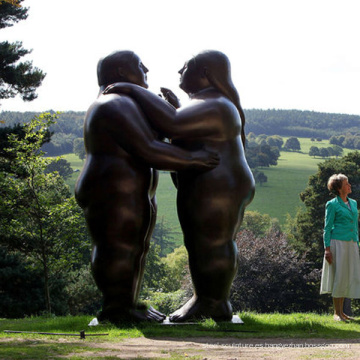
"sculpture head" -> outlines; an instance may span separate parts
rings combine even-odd
[[[240,104],[240,100],[239,95],[231,79],[231,69],[230,62],[227,56],[220,51],[212,50],[207,50],[200,53],[189,60],[179,72],[181,75],[180,88],[190,95],[204,89],[212,87],[218,90],[224,95],[235,105],[239,112],[241,119],[242,126],[241,135],[244,147],[245,145],[245,134],[244,130],[245,122],[245,116],[242,108]]]
[[[180,87],[182,89],[189,94],[191,94],[209,87],[215,87],[217,88],[221,81],[223,84],[221,87],[228,85],[233,86],[231,78],[230,63],[226,55],[219,51],[212,50],[208,50],[200,53],[185,63],[184,67],[178,72],[181,74]]]
[[[147,79],[147,75],[148,70],[135,53],[131,51],[116,51],[99,60],[97,68],[98,81],[99,87],[105,87],[116,82],[129,82],[143,87],[148,89]]]

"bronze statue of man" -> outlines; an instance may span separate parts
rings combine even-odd
[[[119,83],[110,86],[105,93],[124,93],[135,99],[155,129],[170,138],[173,143],[189,151],[195,151],[205,146],[220,155],[220,165],[208,172],[198,173],[191,170],[182,170],[177,172],[177,205],[178,215],[184,236],[184,242],[188,252],[190,269],[194,287],[194,297],[170,316],[170,321],[179,322],[207,317],[219,321],[232,319],[232,309],[229,299],[230,289],[238,267],[237,247],[234,239],[242,222],[245,208],[253,199],[255,188],[254,180],[244,154],[245,138],[244,127],[245,119],[237,91],[231,79],[229,59],[220,51],[205,51],[190,59],[181,70],[180,88],[190,96],[189,104],[177,109],[156,95],[138,86]],[[170,95],[166,91],[165,98]]]
[[[144,271],[145,260],[156,218],[156,205],[155,192],[157,184],[157,173],[152,167],[159,169],[180,171],[186,169],[192,169],[196,171],[213,169],[218,163],[218,155],[204,151],[190,152],[165,142],[159,141],[160,136],[150,126],[144,114],[136,102],[128,96],[115,94],[104,95],[103,90],[109,85],[115,82],[128,82],[147,89],[147,69],[136,54],[131,51],[117,51],[100,60],[98,64],[98,81],[100,88],[100,94],[87,111],[84,126],[84,137],[86,152],[86,161],[76,184],[75,193],[77,202],[83,209],[93,244],[92,257],[92,269],[94,278],[103,295],[103,308],[98,318],[100,322],[107,320],[112,322],[152,320],[160,322],[166,317],[151,307],[143,308],[137,303]]]

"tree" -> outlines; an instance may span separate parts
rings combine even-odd
[[[284,148],[287,150],[299,151],[301,150],[301,146],[299,141],[298,138],[294,137],[291,137],[287,139],[285,143]]]
[[[334,156],[338,157],[343,155],[343,148],[341,146],[337,145],[332,145],[333,153],[334,151]]]
[[[0,277],[1,281],[0,302],[0,317],[11,318],[19,318],[39,313],[43,308],[42,297],[41,297],[43,285],[42,279],[40,271],[31,267],[30,263],[26,262],[20,254],[16,253],[9,253],[5,247],[0,247]]]
[[[280,226],[277,218],[272,218],[267,214],[262,214],[257,211],[245,211],[242,227],[243,230],[249,230],[254,236],[258,237],[262,237],[269,233],[272,230],[276,230],[280,231]]]
[[[174,235],[176,232],[172,229],[167,226],[166,222],[162,216],[161,220],[156,223],[152,236],[152,240],[156,246],[159,246],[160,250],[160,256],[163,257],[170,252],[175,248],[175,244]]]
[[[329,152],[327,148],[321,148],[319,149],[320,155],[321,157],[326,158],[324,157],[329,157]]]
[[[50,291],[52,283],[61,277],[64,271],[71,269],[86,252],[90,255],[90,245],[88,241],[83,213],[76,203],[74,197],[70,197],[69,190],[62,177],[57,173],[44,173],[50,161],[43,157],[43,153],[39,150],[47,134],[47,128],[55,121],[56,115],[43,114],[24,125],[25,138],[20,138],[14,134],[10,135],[9,141],[11,147],[8,151],[16,155],[11,163],[9,172],[0,171],[0,211],[2,215],[0,219],[0,245],[4,247],[10,252],[21,252],[35,268],[41,270],[44,284],[44,298],[47,312],[51,312],[51,300]]]
[[[282,147],[284,143],[283,138],[277,135],[271,135],[273,136],[268,136],[266,139],[266,143],[270,146],[275,146],[280,150]]]
[[[349,177],[349,182],[353,184],[351,197],[355,199],[360,199],[360,189],[358,185],[360,182],[360,174],[359,170],[360,164],[360,153],[356,151],[348,154],[340,159],[331,159],[318,164],[318,170],[316,174],[310,176],[308,186],[300,195],[300,199],[304,204],[306,209],[298,211],[293,228],[294,245],[298,252],[306,252],[307,258],[314,262],[314,263],[320,269],[322,265],[324,246],[323,241],[323,232],[325,209],[325,203],[332,198],[327,187],[327,182],[330,176],[337,173],[342,173]]]
[[[320,153],[319,148],[315,146],[311,146],[309,150],[309,156],[313,156],[315,159],[315,157],[320,155]]]
[[[256,184],[260,184],[261,187],[262,185],[262,184],[267,182],[267,176],[262,172],[256,169],[253,172],[253,174]]]
[[[190,274],[188,262],[188,253],[184,245],[176,248],[173,252],[169,254],[164,258],[162,260],[166,267],[166,274],[164,280],[164,291],[169,292],[173,292],[181,289],[183,285],[187,285]]]
[[[15,135],[20,139],[24,139],[26,135],[26,131],[25,130],[24,125],[17,123],[11,127],[9,126],[4,127],[0,127],[0,171],[10,171],[10,166],[12,162],[17,156],[16,152],[10,150],[10,144],[9,139],[11,135]],[[49,142],[51,138],[52,134],[49,130],[47,130],[42,139],[43,144]]]
[[[280,155],[279,149],[275,146],[271,147],[266,144],[264,145],[253,145],[255,146],[250,145],[246,150],[246,155],[249,166],[253,169],[257,167],[268,167],[271,165],[277,165],[277,161]]]
[[[82,160],[84,160],[86,156],[85,148],[84,143],[84,139],[82,138],[75,138],[73,142],[73,152]]]
[[[45,173],[46,174],[55,172],[55,171],[66,180],[67,179],[73,174],[73,169],[71,168],[71,164],[65,159],[61,158],[57,158],[48,164],[44,171]]]
[[[46,75],[37,68],[33,66],[31,61],[18,62],[22,57],[31,53],[31,50],[27,50],[22,47],[22,42],[9,43],[8,41],[0,42],[0,99],[5,99],[12,98],[19,94],[24,101],[32,101],[37,97],[36,90],[41,84]],[[27,18],[27,13],[28,9],[20,6],[16,6],[8,2],[0,2],[0,29],[12,26],[16,23]],[[18,0],[17,3],[19,4],[24,0]]]

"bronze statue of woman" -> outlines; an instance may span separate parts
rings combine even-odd
[[[226,321],[232,319],[232,308],[229,301],[230,289],[238,267],[237,248],[235,238],[242,222],[245,208],[252,200],[255,192],[255,183],[244,153],[245,138],[244,131],[245,118],[240,103],[239,97],[231,79],[229,59],[220,51],[204,51],[189,60],[179,72],[181,75],[180,86],[190,97],[189,104],[177,109],[166,101],[145,89],[132,84],[116,83],[107,88],[106,93],[114,92],[126,94],[136,100],[153,127],[172,140],[173,144],[190,151],[199,150],[205,148],[218,154],[221,161],[216,168],[206,172],[197,172],[186,170],[177,172],[177,211],[189,257],[189,263],[194,289],[194,296],[187,303],[170,316],[170,321],[179,322],[209,317],[217,321]],[[172,96],[168,92],[165,96]]]

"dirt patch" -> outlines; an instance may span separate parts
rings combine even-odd
[[[81,353],[81,356],[99,356],[103,357],[108,356],[116,357],[120,359],[163,359],[170,358],[176,355],[177,358],[190,358],[213,360],[258,359],[309,359],[313,358],[320,359],[360,359],[360,340],[349,341],[322,339],[263,339],[213,338],[189,338],[185,339],[159,338],[144,338],[134,338],[122,340],[117,343],[111,342],[106,342],[86,343],[90,350],[85,353]],[[91,351],[91,347],[96,347],[97,350]]]

